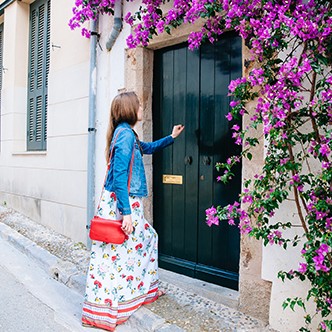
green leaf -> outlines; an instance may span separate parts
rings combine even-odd
[[[163,13],[161,9],[159,8],[157,8],[156,11],[157,14],[161,16],[162,16]]]
[[[309,314],[305,316],[304,315],[305,321],[306,324],[310,324],[312,320],[311,316]]]
[[[298,302],[296,302],[298,306],[303,307],[301,308],[305,309],[305,305],[304,302],[300,299],[298,300],[296,301]]]
[[[291,300],[290,307],[292,311],[295,311],[294,308],[296,304],[296,302],[294,299],[292,302]]]
[[[298,330],[301,332],[312,332],[306,328],[302,327]]]

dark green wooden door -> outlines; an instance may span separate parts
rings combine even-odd
[[[229,111],[228,87],[230,80],[241,76],[242,65],[241,54],[241,39],[231,34],[227,34],[215,45],[203,45],[199,51],[190,52],[185,44],[159,50],[155,52],[154,71],[153,109],[154,137],[156,139],[169,134],[173,124],[185,124],[185,131],[176,141],[174,145],[156,154],[153,159],[154,171],[154,224],[159,234],[159,265],[163,268],[235,289],[238,287],[239,245],[239,232],[237,227],[229,226],[226,221],[218,227],[209,228],[205,222],[205,210],[212,205],[227,204],[237,199],[241,186],[241,170],[240,165],[232,182],[227,186],[216,181],[218,174],[214,167],[217,162],[224,161],[239,150],[231,136],[230,128],[233,124],[224,117]],[[162,179],[164,175],[175,175],[182,180],[182,184],[171,184]]]

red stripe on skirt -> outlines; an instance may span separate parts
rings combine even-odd
[[[97,316],[104,317],[108,317],[114,319],[116,319],[116,323],[111,323],[107,324],[107,322],[101,323],[96,319],[92,319],[84,317],[82,317],[82,323],[88,325],[93,326],[104,329],[110,331],[114,331],[117,325],[123,324],[125,322],[129,319],[130,315],[127,317],[118,319],[116,315],[112,315],[108,313],[102,313],[95,311],[89,309],[83,308],[83,312],[86,312]],[[131,307],[126,309],[122,309],[118,310],[118,313],[123,313],[127,312],[134,311],[143,305],[151,303],[158,299],[158,294],[150,299],[146,300],[143,302]],[[158,288],[155,289],[157,290],[152,290],[148,292],[148,294],[158,290]]]

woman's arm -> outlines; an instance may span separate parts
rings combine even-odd
[[[147,142],[139,141],[143,154],[152,154],[174,143],[174,140],[172,136],[170,135],[160,139],[153,142]]]
[[[177,125],[173,127],[173,129],[172,134],[163,138],[160,139],[153,142],[145,142],[139,141],[140,145],[144,154],[152,154],[155,152],[159,151],[164,148],[174,143],[174,139],[179,136],[184,129],[184,125]]]

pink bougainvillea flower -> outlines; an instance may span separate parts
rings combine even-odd
[[[307,270],[307,264],[305,263],[299,263],[300,266],[298,270],[300,273],[305,273]]]

